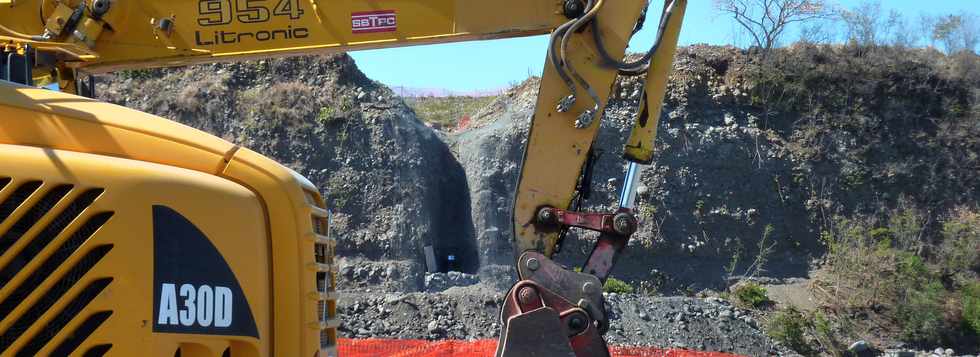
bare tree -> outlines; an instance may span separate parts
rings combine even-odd
[[[801,26],[798,42],[812,44],[824,44],[833,42],[837,38],[836,25],[832,19],[823,19],[821,20],[815,20]]]
[[[893,45],[901,47],[915,47],[917,40],[917,36],[913,27],[908,19],[893,10],[891,13],[890,17],[895,18],[893,37],[892,41]]]
[[[792,24],[825,17],[829,14],[825,0],[715,0],[715,8],[719,11],[732,17],[752,38],[756,46],[767,52],[777,45],[779,40],[786,30]]]
[[[890,44],[904,46],[910,46],[913,41],[905,19],[899,12],[892,10],[886,13],[882,8],[880,1],[864,1],[852,10],[839,10],[839,17],[844,22],[847,32],[847,40],[865,46],[880,46]]]
[[[879,31],[877,22],[881,14],[881,7],[880,2],[866,2],[860,4],[852,10],[840,10],[839,15],[847,27],[847,41],[855,42],[861,45],[872,46],[878,44],[877,36]]]
[[[918,31],[923,41],[923,46],[930,47],[935,47],[936,41],[933,35],[933,31],[938,17],[925,13],[920,13],[918,22],[919,26]]]
[[[960,13],[962,14],[944,16],[936,19],[932,32],[932,39],[941,43],[948,54],[953,54],[960,51],[975,51],[980,40],[980,26],[975,15],[968,13]]]

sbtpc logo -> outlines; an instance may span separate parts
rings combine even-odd
[[[397,24],[396,15],[394,10],[383,10],[379,11],[357,12],[351,14],[352,33],[356,34],[363,33],[386,32],[392,32],[397,30]]]

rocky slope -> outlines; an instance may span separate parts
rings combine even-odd
[[[975,56],[961,62],[925,51],[884,49],[871,54],[853,48],[799,47],[781,50],[772,63],[758,64],[759,57],[740,49],[698,46],[679,49],[658,133],[656,163],[643,169],[638,207],[642,226],[612,274],[631,283],[641,294],[610,297],[610,309],[617,317],[609,340],[621,344],[694,347],[757,355],[780,352],[759,330],[759,321],[716,300],[648,297],[652,295],[692,295],[706,289],[720,292],[745,274],[768,283],[792,282],[801,286],[824,255],[824,235],[836,215],[879,214],[906,202],[930,213],[927,223],[941,221],[946,210],[953,205],[976,205],[980,196],[980,140],[980,72]],[[500,297],[513,279],[509,211],[537,86],[534,78],[508,91],[472,117],[467,131],[442,133],[425,126],[389,89],[365,77],[346,54],[118,73],[104,78],[103,99],[177,120],[249,147],[290,166],[316,183],[332,206],[338,249],[346,336],[483,338],[495,336]],[[593,177],[593,193],[585,209],[613,210],[626,165],[618,158],[638,99],[639,82],[627,78],[616,84],[595,148],[602,152]],[[567,265],[579,265],[591,248],[594,234],[571,233],[557,259]],[[423,246],[433,245],[440,266],[477,275],[425,275]],[[457,256],[455,266],[448,266],[447,255]],[[927,238],[938,229],[922,229]]]
[[[761,330],[757,323],[747,312],[734,307],[721,299],[671,298],[653,298],[641,296],[621,296],[606,294],[607,310],[610,314],[611,329],[605,336],[609,345],[624,346],[642,346],[728,352],[747,356],[792,355],[791,351],[772,342]],[[410,294],[392,293],[344,293],[340,308],[344,317],[341,332],[346,336],[354,338],[379,337],[388,338],[439,339],[450,338],[468,340],[498,337],[500,326],[497,317],[502,299],[502,293],[487,291],[476,286],[457,287],[435,294],[414,293]]]
[[[977,352],[977,333],[962,324],[965,306],[980,303],[967,287],[978,285],[980,237],[954,238],[973,252],[962,269],[940,245],[956,236],[947,233],[959,207],[976,207],[980,195],[980,139],[980,60],[975,54],[943,55],[931,50],[802,45],[779,50],[768,59],[739,49],[696,46],[681,49],[676,57],[657,139],[655,164],[643,169],[638,207],[642,225],[613,274],[645,293],[676,294],[722,291],[737,281],[750,279],[769,284],[791,298],[760,311],[767,324],[797,324],[792,338],[800,351],[831,354],[849,347],[838,340],[870,339],[878,347],[955,347],[955,351]],[[506,221],[509,198],[494,188],[512,189],[516,183],[516,167],[493,160],[519,155],[533,107],[534,80],[506,93],[477,117],[476,127],[459,135],[452,146],[466,170],[473,199],[473,216],[483,262],[505,262],[513,256],[506,243],[511,232],[493,229]],[[841,307],[841,298],[815,298],[809,279],[826,283],[826,275],[813,272],[828,266],[827,248],[848,249],[855,244],[840,245],[841,239],[877,244],[878,250],[928,264],[919,279],[933,279],[930,286],[885,281],[884,285],[896,292],[888,306]],[[614,88],[615,95],[606,110],[596,148],[603,153],[593,176],[593,199],[586,201],[586,209],[612,211],[626,166],[618,159],[639,96],[639,82],[623,78]],[[557,260],[571,266],[580,264],[593,245],[594,234],[571,234]],[[794,306],[799,296],[811,310],[796,320],[774,318]],[[839,223],[852,218],[862,220],[864,233],[842,232]],[[860,325],[869,315],[889,328],[875,328]],[[853,283],[888,278],[884,275],[866,275]],[[862,265],[835,269],[864,271]]]
[[[927,50],[878,49],[876,53],[858,48],[800,46],[779,51],[770,62],[760,63],[760,57],[732,47],[696,46],[678,49],[657,136],[655,163],[642,169],[638,210],[642,223],[614,274],[668,294],[725,288],[733,279],[750,275],[768,281],[807,277],[826,249],[820,236],[838,215],[881,214],[904,203],[930,211],[933,223],[955,204],[976,204],[980,198],[980,182],[973,173],[980,163],[980,143],[969,136],[980,137],[980,74],[977,57],[946,57]],[[475,128],[460,134],[450,143],[467,173],[481,262],[508,262],[513,254],[507,249],[511,231],[497,228],[508,224],[509,194],[516,183],[517,168],[509,163],[520,156],[534,102],[535,81],[513,88],[475,117]],[[593,176],[593,195],[585,207],[595,210],[613,210],[626,167],[619,158],[638,99],[640,82],[630,77],[616,83],[595,148],[602,153]],[[579,264],[590,249],[592,234],[572,235],[558,258],[567,264]]]
[[[655,164],[644,168],[639,206],[641,229],[633,238],[630,249],[615,272],[618,277],[653,283],[652,288],[665,292],[724,288],[726,270],[737,251],[748,259],[755,251],[767,225],[772,225],[771,236],[794,242],[793,247],[779,246],[766,277],[804,277],[818,241],[807,212],[799,200],[790,199],[790,195],[800,195],[801,188],[792,185],[792,162],[779,150],[779,139],[769,130],[760,128],[758,117],[730,106],[731,97],[742,94],[717,89],[720,75],[698,55],[732,56],[733,49],[685,49],[679,54],[656,145],[658,149]],[[483,125],[458,135],[452,145],[468,175],[475,229],[483,260],[490,262],[509,262],[513,254],[509,249],[510,232],[496,227],[506,227],[510,198],[507,194],[515,187],[518,171],[513,162],[520,157],[530,116],[533,112],[537,82],[532,80],[508,92],[475,118]],[[616,93],[605,113],[596,147],[601,153],[593,178],[593,194],[586,207],[593,210],[612,210],[620,189],[626,166],[619,157],[638,101],[640,83],[633,79],[624,79],[617,84]],[[593,235],[572,233],[559,257],[566,265],[580,264],[589,251]],[[740,274],[750,262],[739,262],[731,275]]]
[[[500,96],[473,116],[471,129],[449,137],[449,143],[466,173],[470,196],[474,231],[477,238],[481,266],[492,265],[511,265],[515,258],[511,245],[512,238],[510,212],[529,124],[535,103],[538,81],[530,80]]]
[[[666,293],[724,288],[729,278],[748,273],[770,278],[806,277],[812,262],[823,254],[819,231],[833,213],[884,210],[902,197],[914,196],[938,213],[945,204],[977,201],[979,181],[968,173],[977,164],[977,143],[955,138],[980,134],[976,126],[957,127],[948,112],[973,113],[977,102],[961,89],[972,88],[969,70],[960,84],[937,72],[928,55],[910,51],[890,68],[866,75],[872,83],[845,84],[868,102],[875,91],[890,90],[890,100],[834,122],[822,117],[828,109],[801,108],[797,97],[776,101],[758,97],[767,83],[752,74],[756,57],[734,48],[690,47],[679,50],[660,125],[655,164],[643,169],[639,211],[643,223],[615,274]],[[126,72],[108,77],[102,99],[161,115],[206,130],[275,158],[310,178],[322,188],[336,214],[335,231],[342,236],[338,253],[345,257],[396,260],[392,276],[417,276],[423,267],[422,246],[434,245],[442,269],[448,254],[458,256],[456,269],[474,273],[479,267],[511,264],[509,208],[538,83],[532,80],[512,89],[472,116],[471,129],[455,134],[436,132],[419,122],[411,110],[387,88],[366,78],[346,55],[207,65],[178,69]],[[586,202],[589,209],[606,210],[613,208],[625,166],[619,156],[639,93],[637,80],[625,79],[616,84],[595,148],[602,152],[593,180],[593,198]],[[846,62],[859,58],[845,50],[801,48],[784,51],[785,61],[796,63],[847,63],[852,71],[866,71],[870,64]],[[577,263],[590,247],[590,234],[572,235],[559,258],[567,264]],[[926,95],[913,84],[933,80],[935,90],[954,98],[952,104],[928,97],[916,102],[907,98]],[[377,282],[387,281],[387,268],[350,270]],[[761,249],[770,247],[764,271],[748,271]],[[782,93],[799,75],[778,65]],[[876,89],[892,77],[908,83],[908,87]],[[913,144],[896,136],[904,131],[918,136]],[[916,187],[927,187],[932,194],[917,194]],[[830,94],[840,90],[813,86]]]
[[[334,213],[333,228],[341,237],[337,250],[351,264],[366,259],[408,260],[382,269],[378,273],[365,275],[365,280],[401,280],[400,269],[408,277],[424,269],[423,246],[432,244],[439,255],[456,254],[464,264],[455,268],[469,272],[476,269],[476,253],[464,173],[438,134],[420,122],[409,108],[389,89],[365,77],[346,54],[196,66],[186,68],[124,72],[103,79],[105,89],[99,94],[101,99],[170,118],[241,144],[284,163],[307,177],[321,188]]]

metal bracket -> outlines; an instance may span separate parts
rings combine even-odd
[[[496,357],[527,356],[571,356],[584,357],[609,356],[608,349],[601,336],[608,324],[605,320],[600,286],[597,278],[590,275],[565,270],[540,253],[527,252],[521,256],[518,270],[522,280],[513,286],[508,293],[501,310],[502,340],[498,345]]]
[[[539,223],[548,225],[571,226],[604,233],[617,234],[627,236],[631,235],[637,230],[637,220],[630,210],[621,210],[615,213],[606,213],[578,212],[560,209],[552,207],[543,207],[538,212],[537,219]]]
[[[34,86],[33,77],[34,57],[35,53],[34,49],[29,45],[24,45],[23,54],[13,51],[8,52],[0,51],[0,79],[30,86]]]
[[[565,269],[542,254],[537,252],[529,251],[521,255],[518,262],[518,274],[520,279],[534,282],[587,312],[591,318],[597,322],[597,328],[604,333],[608,328],[608,321],[605,315],[602,296],[602,282],[595,276]]]

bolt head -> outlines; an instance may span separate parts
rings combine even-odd
[[[635,232],[637,228],[637,224],[635,218],[631,215],[627,213],[621,213],[614,216],[613,222],[615,231],[620,234],[629,236]]]
[[[529,287],[525,287],[520,290],[518,294],[518,298],[521,304],[527,305],[532,304],[537,297],[537,295],[533,288]]]
[[[529,258],[527,262],[527,266],[529,270],[535,271],[539,269],[540,267],[540,262],[535,258]]]
[[[94,0],[92,4],[92,9],[93,13],[99,16],[106,13],[108,9],[110,4],[108,0]]]
[[[564,14],[567,18],[571,19],[580,17],[584,11],[583,4],[578,0],[566,0],[563,7]]]
[[[586,323],[585,319],[580,316],[576,315],[570,318],[568,322],[568,326],[570,330],[577,333],[582,330],[586,327]]]
[[[539,222],[546,224],[555,224],[558,218],[555,212],[552,208],[546,208],[541,209],[538,213],[538,218]]]
[[[585,282],[582,287],[583,293],[588,294],[590,294],[596,291],[596,285],[592,282]]]

